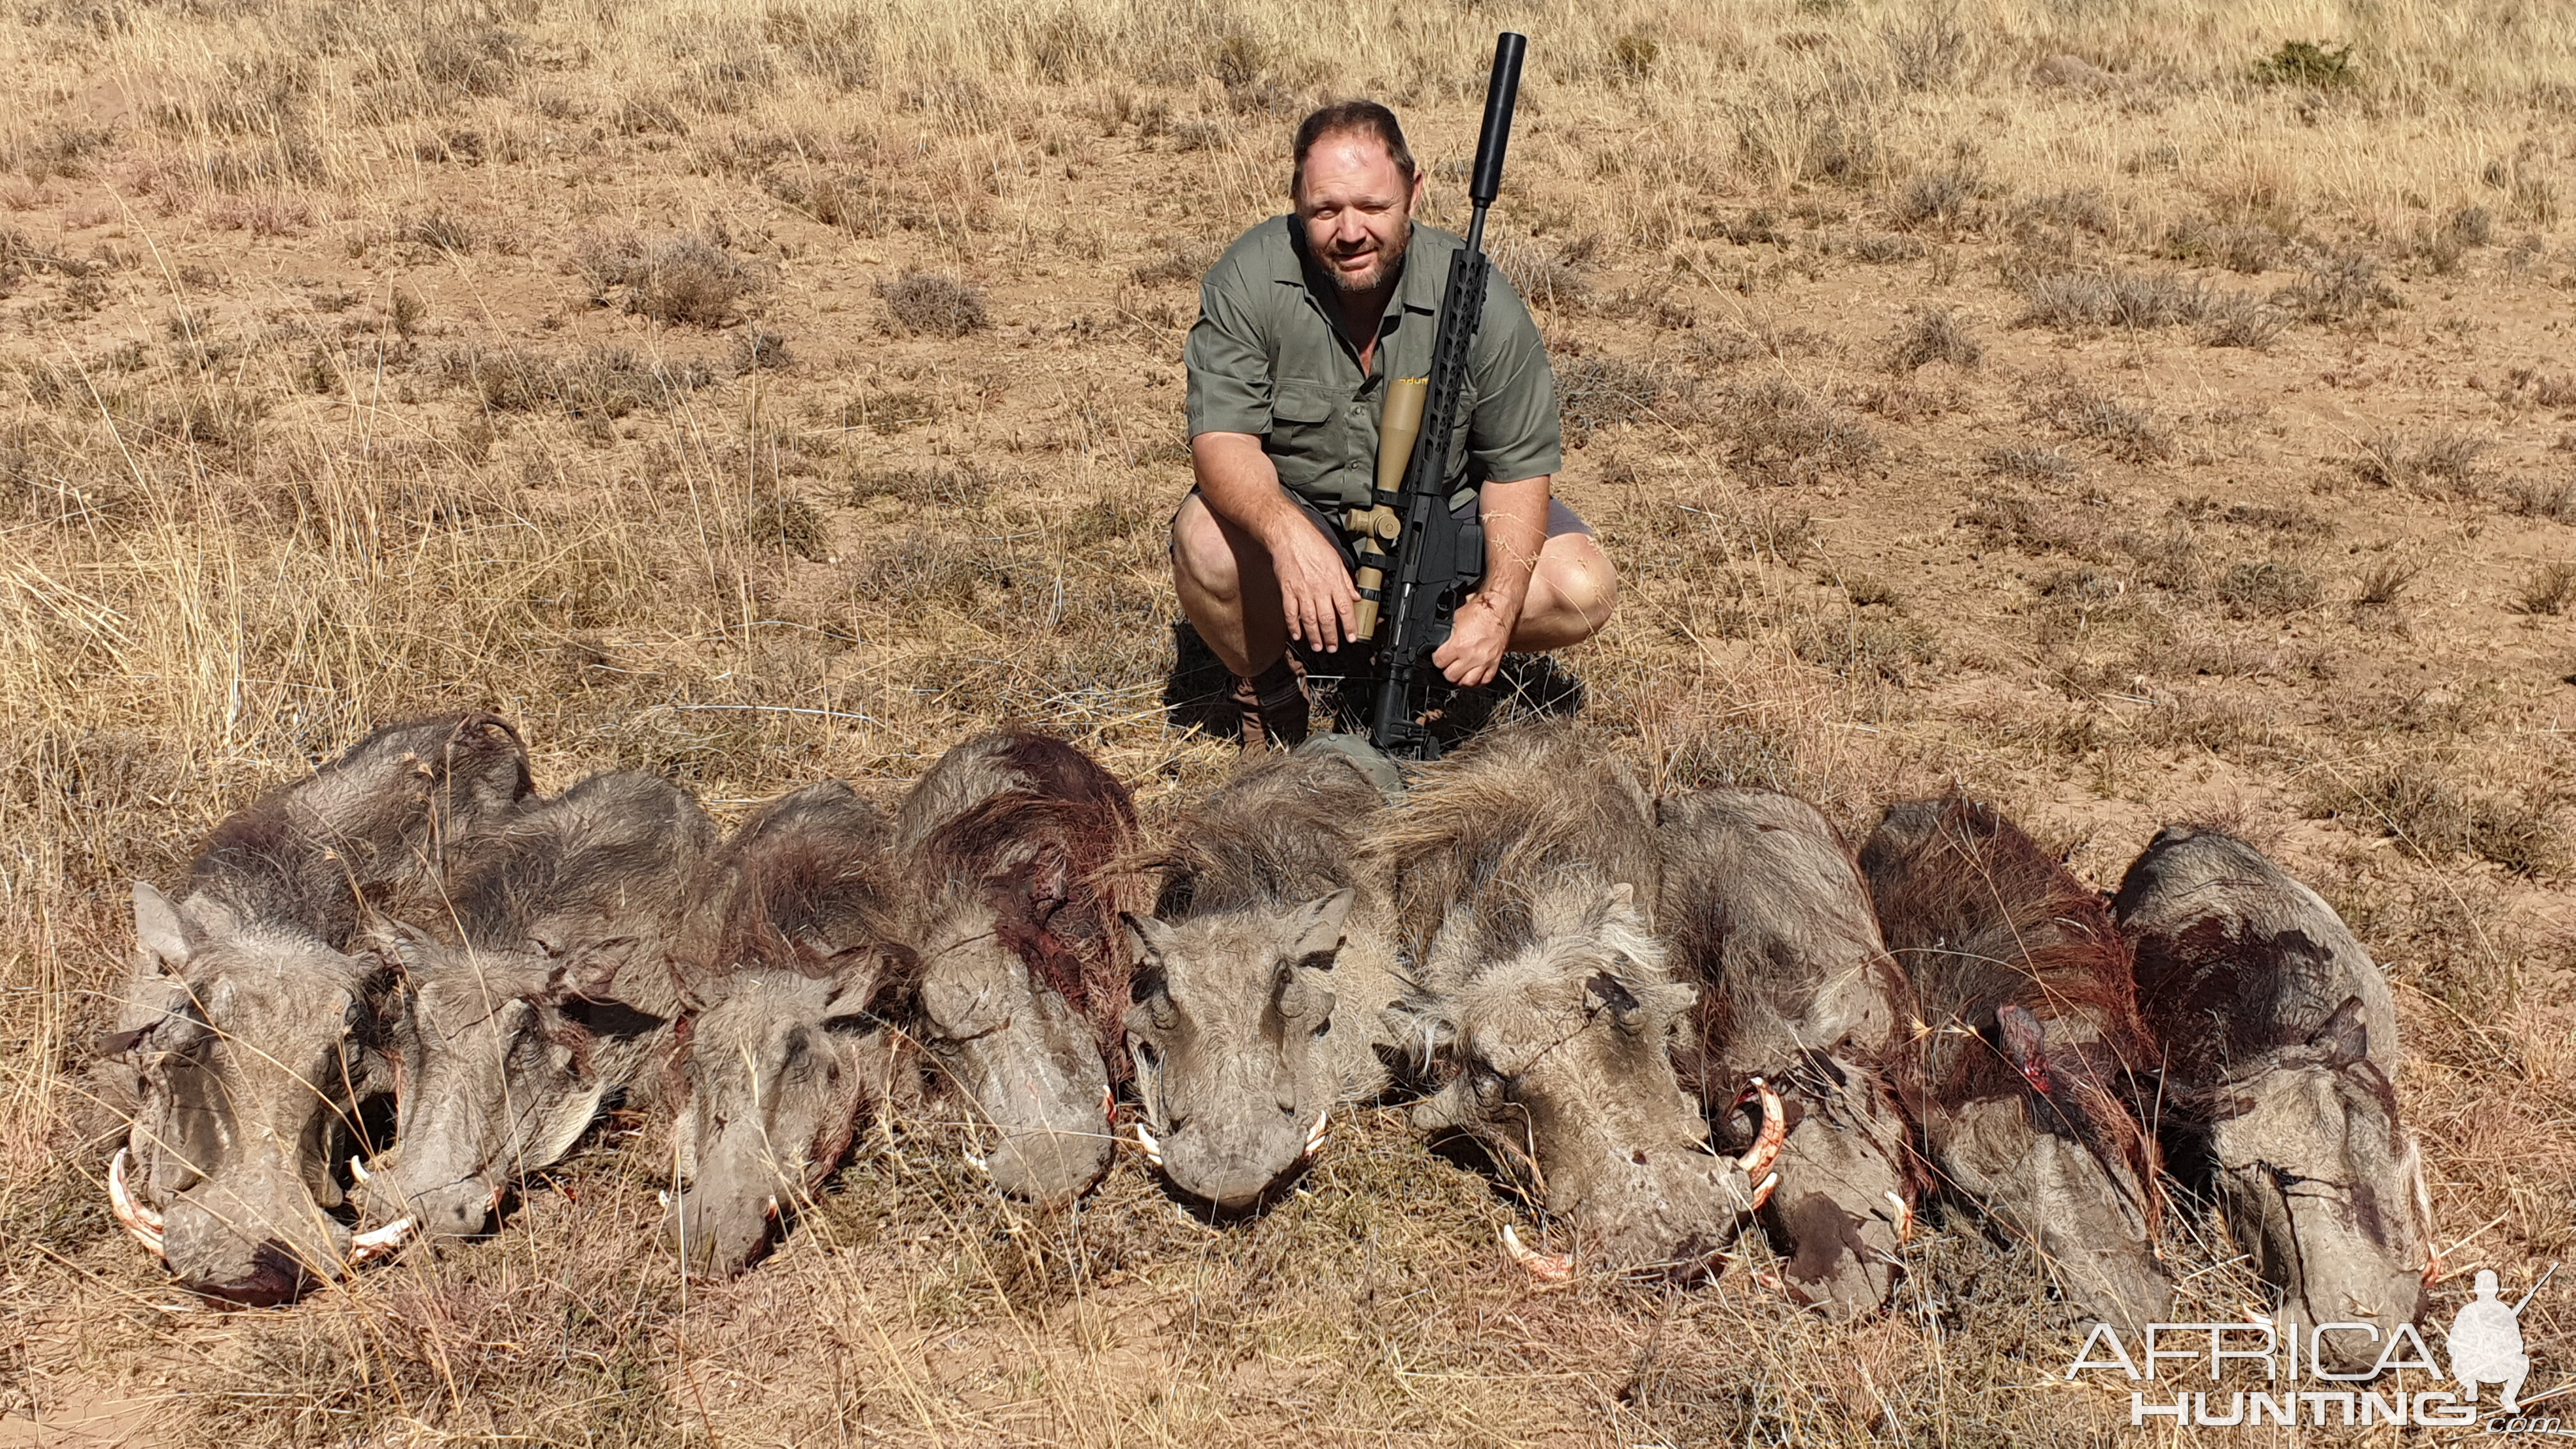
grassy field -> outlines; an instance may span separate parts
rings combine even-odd
[[[2576,1008],[2566,971],[2576,559],[2576,14],[2526,0],[2104,0],[1039,4],[20,0],[1,38],[0,454],[0,1444],[1276,1444],[2095,1443],[2126,1425],[2126,1385],[2063,1381],[2080,1335],[2020,1258],[1933,1223],[1895,1312],[1850,1329],[1805,1320],[1738,1270],[1701,1293],[1529,1285],[1492,1244],[1514,1208],[1378,1108],[1353,1113],[1304,1194],[1252,1225],[1205,1229],[1128,1162],[1080,1213],[1034,1217],[988,1199],[931,1132],[874,1141],[777,1259],[736,1285],[683,1284],[656,1243],[657,1126],[623,1121],[530,1190],[494,1241],[402,1262],[289,1311],[216,1313],[183,1302],[110,1223],[78,1077],[129,940],[124,882],[172,879],[219,816],[401,710],[472,704],[522,721],[548,789],[612,765],[667,770],[723,814],[823,775],[889,794],[953,741],[1004,719],[1048,723],[1090,745],[1160,813],[1224,776],[1234,746],[1191,727],[1161,526],[1187,484],[1179,352],[1200,267],[1283,200],[1288,128],[1317,98],[1365,92],[1401,108],[1452,219],[1495,28],[1534,39],[1497,247],[1551,340],[1573,449],[1561,484],[1626,572],[1615,626],[1568,657],[1595,726],[1661,789],[1735,779],[1796,788],[1852,828],[1893,795],[1959,786],[1999,799],[2107,884],[2164,819],[2225,821],[2314,881],[2391,970],[2448,1263],[2439,1322],[2481,1265],[2518,1287],[2576,1248]],[[2554,1285],[2526,1314],[2538,1394],[2576,1376],[2576,1289]],[[2256,1300],[2223,1252],[2182,1243],[2187,1315],[2233,1320]]]

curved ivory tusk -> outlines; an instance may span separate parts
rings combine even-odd
[[[1776,1189],[1779,1181],[1778,1173],[1774,1172],[1766,1175],[1753,1189],[1750,1199],[1750,1209],[1757,1210],[1766,1205]]]
[[[372,1182],[372,1175],[360,1157],[352,1156],[347,1162],[354,1182],[362,1187]]]
[[[673,1195],[666,1190],[657,1190],[657,1199],[660,1206],[667,1210],[673,1205]]]
[[[1507,1224],[1501,1229],[1500,1240],[1509,1256],[1537,1280],[1548,1282],[1561,1282],[1571,1278],[1574,1268],[1572,1254],[1542,1254],[1528,1247],[1522,1242],[1514,1225]]]
[[[350,1239],[350,1256],[352,1263],[363,1263],[395,1253],[415,1231],[416,1219],[406,1217],[372,1231],[353,1235]]]
[[[1163,1165],[1162,1149],[1159,1142],[1141,1121],[1132,1125],[1136,1141],[1153,1164],[1159,1168]]]
[[[1755,1076],[1737,1100],[1739,1105],[1749,1098],[1758,1101],[1762,1114],[1762,1122],[1753,1146],[1737,1161],[1748,1179],[1758,1178],[1767,1173],[1782,1150],[1787,1130],[1784,1108],[1779,1097],[1761,1076]]]
[[[779,1202],[775,1195],[770,1195],[765,1199],[764,1214],[767,1219],[774,1222],[779,1219],[781,1211]]]
[[[974,1171],[989,1176],[990,1172],[989,1164],[983,1156],[971,1151],[961,1153],[963,1161]]]
[[[163,1234],[164,1225],[160,1214],[132,1197],[126,1181],[125,1167],[130,1151],[122,1146],[111,1161],[107,1185],[113,1214],[134,1239],[157,1256],[166,1257]]]
[[[1896,1214],[1895,1224],[1899,1243],[1908,1242],[1913,1224],[1913,1211],[1907,1200],[1897,1192],[1889,1191],[1882,1195],[1894,1206]]]
[[[1329,1108],[1320,1114],[1309,1135],[1305,1148],[1306,1155],[1313,1156],[1321,1150],[1327,1138],[1329,1125]]]

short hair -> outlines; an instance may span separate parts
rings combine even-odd
[[[1303,170],[1312,148],[1328,137],[1353,133],[1366,135],[1380,142],[1409,187],[1415,176],[1416,164],[1396,115],[1385,105],[1364,98],[1329,103],[1309,113],[1300,123],[1295,133],[1290,194],[1293,201],[1302,186]]]

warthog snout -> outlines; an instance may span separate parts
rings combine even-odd
[[[968,1120],[1000,1130],[1000,1138],[976,1157],[1003,1193],[1045,1206],[1067,1202],[1085,1192],[1104,1175],[1110,1162],[1109,1084],[1094,1030],[1059,994],[1037,986],[1017,955],[992,947],[988,935],[934,955],[924,969],[919,998],[933,1075],[967,1110]]]

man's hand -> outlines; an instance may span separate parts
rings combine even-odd
[[[1517,621],[1517,608],[1509,608],[1487,592],[1479,590],[1456,613],[1450,638],[1433,652],[1433,661],[1453,685],[1469,688],[1485,685],[1495,677]]]
[[[1336,652],[1340,643],[1351,635],[1359,592],[1337,549],[1307,519],[1302,511],[1290,506],[1263,537],[1279,587],[1283,619],[1290,639],[1325,652]]]

